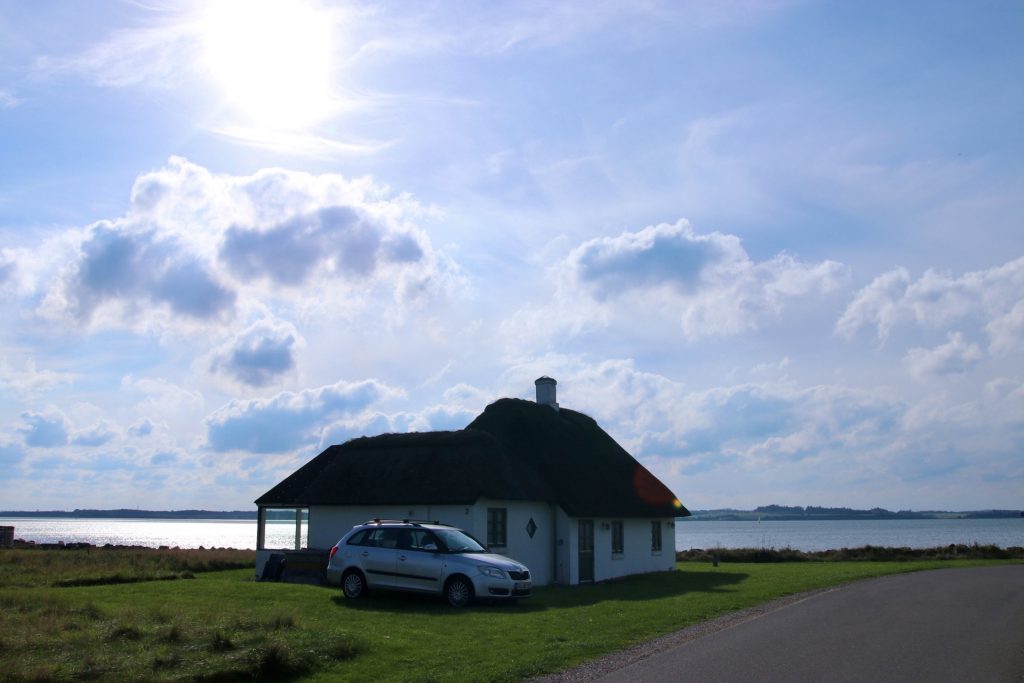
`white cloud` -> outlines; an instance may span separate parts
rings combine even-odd
[[[900,325],[915,325],[930,329],[940,328],[963,322],[989,323],[1012,313],[1024,297],[1024,257],[984,270],[968,272],[960,276],[945,275],[929,269],[915,282],[904,268],[895,269],[877,277],[856,295],[836,324],[836,332],[851,339],[861,329],[874,327],[879,339],[886,339],[894,328]],[[999,335],[1000,323],[996,323],[994,334]],[[1006,343],[1000,336],[999,345]]]
[[[25,249],[6,248],[0,248],[0,301],[7,296],[30,294],[32,289],[31,271],[35,270],[35,264],[30,264],[31,252]]]
[[[417,432],[430,431],[452,431],[464,429],[482,410],[484,405],[477,409],[470,409],[454,405],[440,404],[438,405],[428,406],[414,413],[406,413],[398,416],[392,421],[401,427],[403,431]]]
[[[672,36],[732,25],[754,23],[790,4],[792,0],[768,1],[731,0],[727,2],[646,2],[640,3],[594,2],[581,5],[573,2],[515,3],[492,7],[480,6],[472,13],[457,5],[426,5],[423,12],[407,11],[399,13],[367,12],[360,23],[360,33],[368,36],[360,48],[360,57],[370,59],[376,55],[408,54],[421,55],[442,52],[455,54],[490,55],[550,48],[593,36],[613,26],[618,39],[644,44],[655,30],[672,31]]]
[[[126,328],[138,331],[194,330],[197,326],[217,326],[276,302],[303,307],[356,311],[372,303],[400,306],[450,290],[459,281],[456,265],[433,248],[428,237],[414,222],[424,211],[407,196],[392,197],[368,178],[350,180],[335,174],[318,175],[269,168],[249,176],[216,175],[181,158],[172,157],[165,168],[140,176],[134,184],[130,209],[122,218],[97,222],[80,233],[39,310],[48,318],[96,328]]]
[[[67,420],[61,411],[52,407],[41,413],[29,411],[21,412],[22,421],[28,426],[18,430],[22,436],[26,446],[37,448],[53,448],[66,445],[68,441],[69,425]]]
[[[138,438],[142,438],[151,435],[153,432],[155,427],[153,422],[147,418],[144,418],[128,428],[128,435]]]
[[[364,279],[390,264],[416,264],[424,258],[425,252],[415,234],[388,229],[360,210],[347,206],[328,206],[310,213],[291,216],[286,221],[265,227],[233,225],[226,230],[218,257],[238,279],[244,282],[265,278],[278,285],[301,286],[317,271],[325,271],[328,275]]]
[[[392,417],[379,412],[371,412],[347,419],[337,420],[323,427],[319,439],[317,448],[324,449],[330,446],[344,443],[350,439],[400,431],[396,427]]]
[[[650,226],[636,232],[624,232],[617,236],[592,239],[578,245],[558,267],[562,308],[568,312],[566,321],[577,328],[605,323],[619,313],[633,309],[657,310],[661,316],[677,317],[684,335],[690,338],[741,333],[757,328],[781,314],[788,304],[798,299],[832,291],[845,282],[846,267],[831,260],[809,265],[784,252],[766,261],[752,261],[737,236],[715,232],[698,235],[685,219],[676,223]],[[588,294],[595,306],[581,309],[578,300],[580,294]]]
[[[460,382],[446,389],[443,394],[443,398],[446,405],[457,407],[479,413],[488,403],[493,401],[494,397],[482,389],[466,383]]]
[[[155,306],[167,306],[172,315],[204,320],[218,319],[231,314],[235,305],[236,293],[218,279],[202,258],[186,245],[173,238],[160,236],[155,230],[101,223],[91,227],[81,247],[81,256],[60,293],[70,312],[81,322],[88,323],[96,309],[108,302],[122,303],[124,307],[121,318],[136,319],[145,309]]]
[[[225,125],[212,131],[226,138],[252,146],[287,154],[291,156],[300,155],[308,158],[329,160],[344,157],[365,157],[379,153],[395,145],[397,140],[337,140],[314,133],[287,131],[235,125]]]
[[[787,379],[689,389],[668,377],[638,369],[632,360],[589,361],[583,357],[545,356],[512,369],[502,382],[520,389],[541,373],[552,374],[558,381],[560,405],[589,414],[624,447],[660,476],[690,507],[716,507],[722,499],[763,502],[780,498],[838,505],[847,500],[870,500],[874,504],[893,505],[909,499],[926,500],[947,487],[957,488],[964,480],[983,487],[985,478],[1024,472],[1015,462],[1019,449],[1016,437],[1024,426],[1024,392],[1019,381],[992,382],[983,396],[951,396],[936,391],[927,400],[912,402],[884,388],[856,389],[837,384],[809,384]]]
[[[190,62],[180,59],[183,53],[187,54],[189,43],[197,39],[197,27],[176,14],[172,19],[157,26],[116,31],[105,40],[92,45],[80,53],[64,57],[45,56],[38,59],[35,66],[37,73],[54,75],[71,74],[87,76],[100,86],[118,88],[145,84],[151,87],[165,87],[183,77],[182,67]]]
[[[71,445],[90,447],[96,447],[105,445],[117,437],[117,432],[115,427],[106,421],[102,421],[88,428],[71,433],[70,441]]]
[[[1024,350],[1024,297],[1004,315],[995,318],[986,325],[986,331],[990,339],[990,350],[993,354],[1004,355]]]
[[[278,381],[281,377],[294,370],[296,364],[295,353],[305,343],[295,326],[288,322],[272,319],[263,319],[254,323],[231,338],[211,354],[210,371],[221,373],[240,383],[253,387],[263,387]]]
[[[863,326],[873,324],[877,326],[879,339],[887,337],[891,328],[901,320],[905,314],[898,302],[903,297],[910,282],[910,275],[904,268],[898,268],[875,278],[872,282],[861,290],[847,307],[836,326],[836,331],[850,339]]]
[[[18,370],[10,366],[6,359],[0,360],[0,388],[17,393],[24,397],[30,397],[59,386],[72,384],[75,378],[73,374],[60,372],[48,369],[38,369],[34,358],[29,358],[25,361],[24,369]]]
[[[0,251],[0,291],[14,279],[16,265],[13,259],[7,256],[8,255]]]
[[[144,415],[187,415],[204,408],[205,402],[202,392],[183,387],[161,378],[143,377],[136,378],[132,375],[127,375],[121,378],[120,386],[123,394],[131,400],[139,412]]]
[[[961,374],[973,368],[985,355],[976,343],[966,341],[963,335],[957,331],[949,334],[947,343],[931,349],[919,348],[912,348],[907,352],[906,361],[910,373],[917,378],[922,379],[938,375]]]
[[[398,391],[376,380],[366,380],[352,383],[343,382],[299,392],[283,392],[269,398],[242,401],[236,400],[217,410],[205,420],[209,447],[216,451],[242,450],[257,453],[284,452],[317,443],[324,427],[340,418],[357,416],[382,400],[400,395]]]
[[[465,384],[458,384],[444,391],[442,403],[427,406],[415,411],[405,411],[389,414],[379,412],[365,413],[355,417],[336,421],[324,428],[320,441],[321,448],[340,443],[352,438],[388,433],[458,430],[465,428],[483,409],[487,404],[495,398],[476,388]]]

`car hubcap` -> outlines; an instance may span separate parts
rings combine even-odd
[[[461,605],[468,601],[469,595],[469,590],[465,583],[460,581],[456,581],[449,587],[449,599],[451,603]]]
[[[355,596],[359,595],[362,589],[362,581],[357,575],[351,574],[345,579],[345,589],[347,594],[351,596]]]

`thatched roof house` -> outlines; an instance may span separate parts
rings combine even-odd
[[[556,406],[553,379],[538,379],[538,402],[505,398],[492,403],[462,431],[396,434],[359,438],[328,448],[255,501],[261,511],[276,508],[309,509],[309,547],[329,547],[352,525],[378,516],[438,520],[465,528],[505,553],[530,565],[539,583],[599,580],[628,573],[672,568],[674,561],[674,518],[690,515],[671,491],[609,436],[593,419],[581,413]]]

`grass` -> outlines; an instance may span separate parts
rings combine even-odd
[[[42,548],[22,545],[13,549],[0,550],[0,588],[49,586],[62,587],[127,583],[141,581],[184,579],[194,578],[196,573],[203,572],[254,567],[256,551],[227,549],[164,549],[113,547]]]
[[[306,585],[254,582],[252,565],[240,570],[203,571],[193,564],[194,580],[152,581],[60,587],[51,579],[32,582],[22,576],[0,586],[0,647],[5,660],[0,679],[16,681],[101,680],[172,680],[217,681],[267,680],[440,681],[515,681],[558,670],[706,619],[792,593],[885,574],[940,567],[990,564],[994,561],[962,561],[745,563],[681,563],[676,571],[581,587],[545,587],[517,605],[479,605],[455,611],[436,599],[380,594],[361,601],[346,601],[337,590]],[[19,562],[11,562],[10,550],[0,552],[0,576]],[[52,561],[65,560],[61,551],[44,556]],[[64,582],[72,570],[53,571]]]

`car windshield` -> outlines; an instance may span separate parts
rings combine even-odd
[[[470,553],[487,552],[487,550],[477,541],[466,533],[456,529],[434,529],[433,531],[446,551],[450,553]]]

